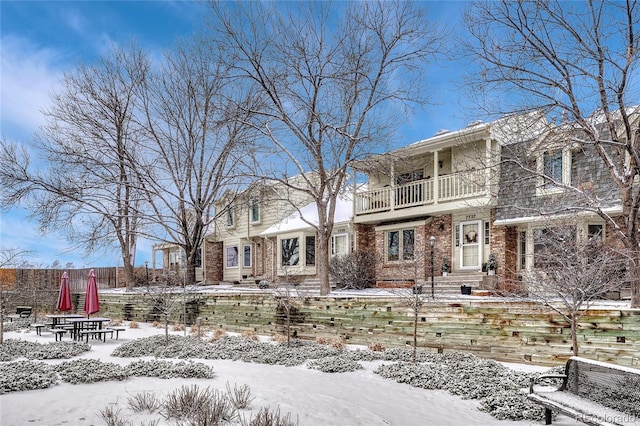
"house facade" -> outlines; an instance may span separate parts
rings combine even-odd
[[[452,275],[479,273],[491,252],[499,249],[501,236],[496,234],[492,223],[496,202],[497,178],[493,170],[499,158],[500,142],[491,124],[473,123],[467,128],[453,132],[444,131],[432,137],[397,150],[359,162],[354,167],[356,179],[360,173],[366,175],[367,190],[354,193],[354,224],[356,232],[356,246],[358,250],[375,251],[380,259],[376,272],[377,286],[392,286],[424,283],[431,274],[432,248],[435,273],[441,275],[442,265],[447,264]]]
[[[205,237],[205,273],[208,283],[237,283],[256,284],[264,280],[272,283],[285,282],[317,282],[316,256],[317,236],[312,224],[317,225],[317,209],[306,192],[293,190],[283,183],[256,182],[240,194],[227,193],[214,205],[218,214],[213,227],[214,231]],[[341,198],[335,219],[336,223],[330,249],[334,255],[343,254],[350,252],[353,238],[351,221],[352,201],[349,196]],[[291,178],[299,185],[305,185],[308,180],[299,176]]]

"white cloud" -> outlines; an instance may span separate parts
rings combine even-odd
[[[59,82],[61,71],[57,66],[59,55],[53,50],[39,47],[27,40],[19,37],[9,35],[2,38],[1,71],[1,105],[3,134],[8,127],[26,135],[31,135],[44,120],[41,110],[49,104],[51,94]],[[4,135],[11,138],[16,135]]]

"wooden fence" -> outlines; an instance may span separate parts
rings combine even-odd
[[[94,269],[99,290],[104,289],[115,288],[119,286],[118,279],[122,269],[114,267],[102,267],[100,268],[89,268],[65,270],[63,269],[2,269],[2,285],[5,290],[17,290],[26,289],[49,290],[58,289],[60,285],[62,275],[65,271],[69,274],[71,292],[82,292],[86,291],[87,280],[90,270]]]

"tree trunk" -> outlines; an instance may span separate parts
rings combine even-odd
[[[640,308],[640,252],[636,252],[635,258],[631,264],[629,274],[630,283],[631,291],[631,308]]]
[[[578,356],[579,352],[577,334],[577,324],[578,318],[575,312],[572,312],[570,318],[571,334],[573,354],[574,356]]]
[[[330,292],[329,267],[329,243],[330,235],[323,235],[319,234],[317,255],[317,267],[318,277],[320,281],[320,295],[328,295]]]

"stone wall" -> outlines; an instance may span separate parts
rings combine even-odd
[[[439,352],[458,350],[468,351],[480,356],[503,361],[552,365],[563,363],[572,354],[569,326],[559,314],[538,304],[522,301],[440,301],[425,304],[418,316],[418,345],[422,348]],[[321,336],[341,336],[347,343],[364,345],[379,343],[386,347],[409,346],[412,341],[412,311],[401,298],[345,297],[308,297],[297,301],[298,321],[293,325],[294,335],[309,340]],[[188,321],[193,322],[198,316],[204,325],[236,332],[250,330],[266,336],[284,332],[283,319],[277,315],[273,295],[257,291],[249,294],[195,294],[188,306]],[[580,355],[590,358],[625,365],[640,367],[640,310],[607,307],[589,310],[582,318],[579,324]],[[115,318],[124,318],[141,321],[152,320],[151,306],[129,294],[105,294],[100,294],[101,310],[100,315]],[[182,322],[182,309],[177,309],[171,320]]]

